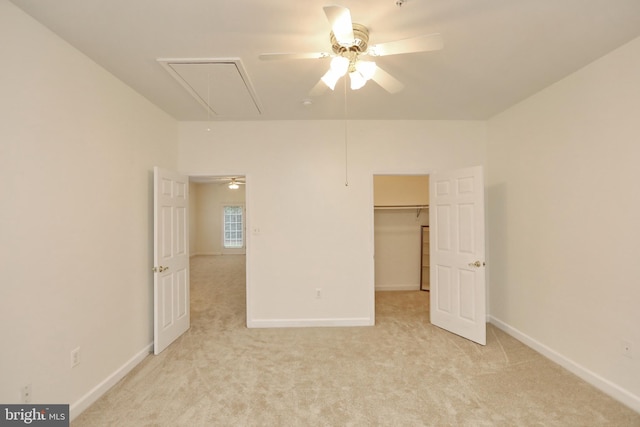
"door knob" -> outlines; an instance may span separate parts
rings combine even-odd
[[[484,266],[485,264],[484,262],[480,262],[479,260],[472,263],[467,264],[471,267],[475,267],[478,268]]]
[[[169,267],[165,267],[161,266],[159,267],[154,267],[152,270],[157,273],[158,272],[163,272],[169,269]]]

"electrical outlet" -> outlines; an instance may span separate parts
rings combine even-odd
[[[320,299],[321,297],[322,289],[320,288],[316,288],[316,292],[315,297],[316,299]]]
[[[71,351],[71,366],[72,368],[78,366],[80,363],[80,347],[77,348]]]
[[[621,351],[624,356],[631,358],[633,358],[633,349],[631,341],[623,340],[621,342]]]
[[[32,388],[31,384],[26,384],[28,385],[23,386],[21,390],[21,402],[24,403],[30,403],[32,398]]]

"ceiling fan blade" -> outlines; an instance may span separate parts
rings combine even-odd
[[[246,185],[246,183],[243,178],[238,178],[232,177],[234,178],[222,178],[220,184],[221,185],[230,185],[235,184],[242,185]]]
[[[339,44],[346,47],[353,46],[355,43],[355,37],[353,31],[353,25],[349,9],[341,6],[334,5],[330,6],[326,6],[323,8],[331,27],[335,37]]]
[[[372,78],[370,78],[374,81],[389,93],[394,94],[400,91],[404,88],[403,84],[391,75],[382,69],[378,66]]]
[[[326,58],[330,57],[330,54],[325,52],[311,52],[307,53],[266,53],[259,55],[259,59],[264,60],[279,60],[302,59],[319,59]]]
[[[367,53],[372,56],[381,56],[431,51],[443,49],[443,43],[442,36],[437,33],[435,34],[425,35],[393,42],[389,42],[376,45],[370,47]]]

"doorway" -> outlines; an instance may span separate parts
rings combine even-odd
[[[246,292],[246,279],[247,275],[246,260],[247,239],[246,180],[245,175],[227,175],[223,176],[189,176],[189,249],[190,257],[210,257],[211,263],[225,270],[216,272],[210,269],[203,270],[209,275],[218,273],[227,277],[233,275],[233,282],[243,287],[238,292]],[[232,306],[246,314],[246,300],[242,307],[236,304]],[[230,258],[241,258],[241,262],[232,262]],[[192,270],[191,276],[192,280],[195,274]],[[195,273],[202,274],[202,269]],[[243,268],[236,268],[241,264]],[[226,257],[226,261],[221,260]]]
[[[374,217],[375,291],[411,291],[426,288],[421,281],[429,271],[424,271],[423,250],[424,230],[429,224],[429,175],[374,175]],[[426,258],[428,267],[428,251]]]
[[[240,175],[226,176],[189,177],[190,190],[189,246],[190,256],[207,255],[246,254],[246,184],[245,177]]]

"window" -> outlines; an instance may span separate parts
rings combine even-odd
[[[244,246],[243,206],[224,206],[224,234],[223,245],[225,249],[234,249],[243,248]]]

